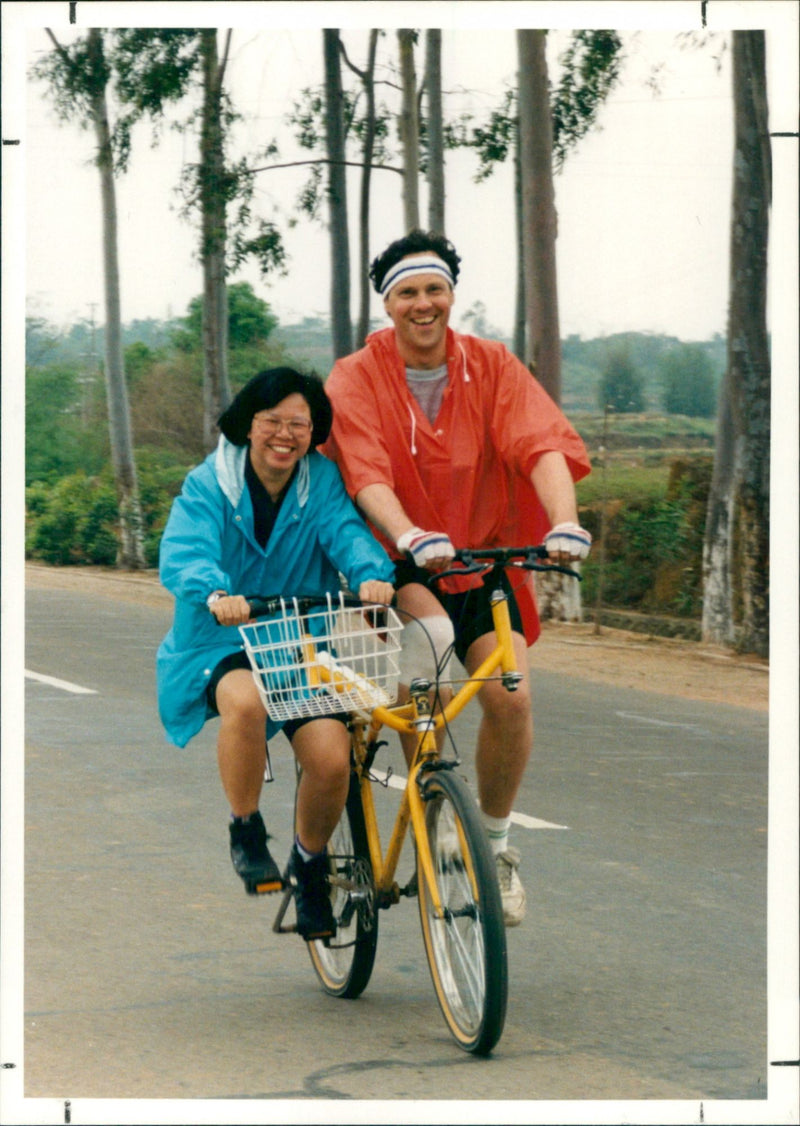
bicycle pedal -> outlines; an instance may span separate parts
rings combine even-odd
[[[244,882],[246,890],[249,895],[260,895],[276,893],[284,890],[285,885],[282,879],[269,879],[271,880],[257,881],[253,880]]]

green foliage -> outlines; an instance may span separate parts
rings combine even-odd
[[[576,30],[572,35],[569,46],[560,58],[561,76],[551,100],[553,132],[553,157],[555,170],[561,169],[570,149],[575,147],[595,123],[601,107],[618,80],[623,59],[621,38],[617,32],[608,30]]]
[[[559,80],[551,94],[551,114],[553,129],[553,164],[556,171],[560,170],[568,154],[594,125],[604,102],[618,80],[623,59],[621,38],[615,31],[599,30],[578,30],[573,33],[568,47],[559,60],[561,68]],[[445,144],[447,148],[470,147],[475,149],[479,162],[475,180],[480,183],[489,177],[498,163],[504,163],[514,149],[517,130],[517,92],[515,88],[506,88],[499,106],[492,110],[486,122],[473,125],[473,114],[465,113],[445,127]]]
[[[115,565],[119,547],[119,508],[111,471],[108,467],[94,477],[79,470],[51,484],[35,483],[26,489],[26,556],[55,565]],[[172,501],[179,491],[190,464],[176,462],[161,450],[139,449],[137,453],[140,498],[144,524],[146,565],[157,567],[159,543]]]
[[[108,472],[98,477],[90,477],[81,471],[62,478],[47,488],[39,483],[26,491],[28,518],[26,533],[26,555],[55,565],[86,564],[113,565],[116,561],[118,546],[117,532],[118,510],[115,491]]]
[[[296,141],[307,152],[319,154],[320,161],[325,153],[325,101],[324,86],[303,88],[286,117],[286,123],[293,128]],[[355,91],[344,87],[342,93],[342,109],[345,141],[357,142],[360,150],[353,158],[359,160],[369,125],[367,114],[362,110],[365,93],[363,85]],[[314,220],[320,220],[324,194],[325,177],[323,163],[311,165],[308,177],[296,198],[296,207],[301,213]],[[393,157],[388,143],[393,116],[384,103],[376,103],[372,125],[373,132],[372,167],[384,166]],[[356,70],[344,56],[351,69]]]
[[[640,373],[631,360],[626,349],[619,349],[611,353],[602,374],[599,387],[599,405],[602,410],[608,407],[620,413],[640,413],[644,408],[644,382]]]
[[[706,418],[714,416],[716,412],[717,388],[714,369],[708,353],[699,345],[687,345],[667,352],[660,361],[658,373],[662,387],[662,402],[666,413]]]
[[[110,80],[111,70],[103,49],[103,32],[97,32],[94,42],[89,36],[77,39],[67,46],[55,42],[53,51],[41,57],[31,68],[31,77],[45,82],[48,96],[52,103],[60,120],[74,122],[81,129],[91,128],[92,100],[95,95],[106,88]]]
[[[37,481],[51,481],[82,468],[98,472],[107,456],[107,428],[96,424],[98,417],[98,398],[103,389],[83,380],[78,370],[70,365],[54,364],[49,367],[26,369],[26,483]]]
[[[272,312],[269,305],[256,295],[249,282],[237,282],[227,286],[228,316],[228,342],[231,349],[266,342],[278,324],[278,319]],[[182,327],[173,333],[173,342],[183,351],[202,350],[203,296],[197,296],[190,301],[187,314],[182,320]]]
[[[698,617],[702,607],[702,552],[706,507],[711,478],[712,458],[704,457],[674,461],[667,478],[662,474],[636,490],[620,481],[608,482],[609,499],[603,500],[596,497],[587,504],[587,493],[581,490],[581,523],[594,534],[595,546],[584,568],[584,604],[588,606],[594,603],[600,578],[600,541],[603,509],[606,515],[605,561],[603,576],[603,606],[684,617]]]

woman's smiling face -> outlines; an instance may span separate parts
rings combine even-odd
[[[289,479],[298,461],[307,454],[311,444],[312,432],[311,410],[306,399],[298,393],[292,393],[272,408],[260,410],[254,416],[247,436],[250,442],[250,456],[253,467],[268,491],[280,490]]]

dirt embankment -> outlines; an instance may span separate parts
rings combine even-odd
[[[553,671],[597,682],[766,711],[768,707],[768,662],[759,658],[692,641],[659,637],[604,627],[597,633],[593,624],[573,624],[545,622],[540,640],[531,651],[531,668]],[[123,572],[100,568],[58,568],[37,564],[26,564],[26,587],[84,591],[88,594],[170,608],[172,597],[161,587],[154,572]]]

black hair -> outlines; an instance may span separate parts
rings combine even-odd
[[[279,367],[262,371],[253,377],[238,393],[218,421],[219,428],[226,438],[236,445],[243,446],[248,442],[247,434],[251,428],[253,416],[258,411],[274,407],[289,395],[299,393],[307,402],[310,409],[313,429],[311,443],[313,448],[324,443],[329,435],[333,419],[333,409],[320,377],[314,374],[305,374],[288,367]]]
[[[431,231],[424,231],[420,229],[414,229],[402,238],[393,242],[378,256],[374,259],[370,267],[369,274],[376,292],[380,293],[383,281],[389,269],[406,256],[429,251],[437,255],[446,263],[450,270],[455,284],[458,279],[460,258],[454,247],[444,236]]]

